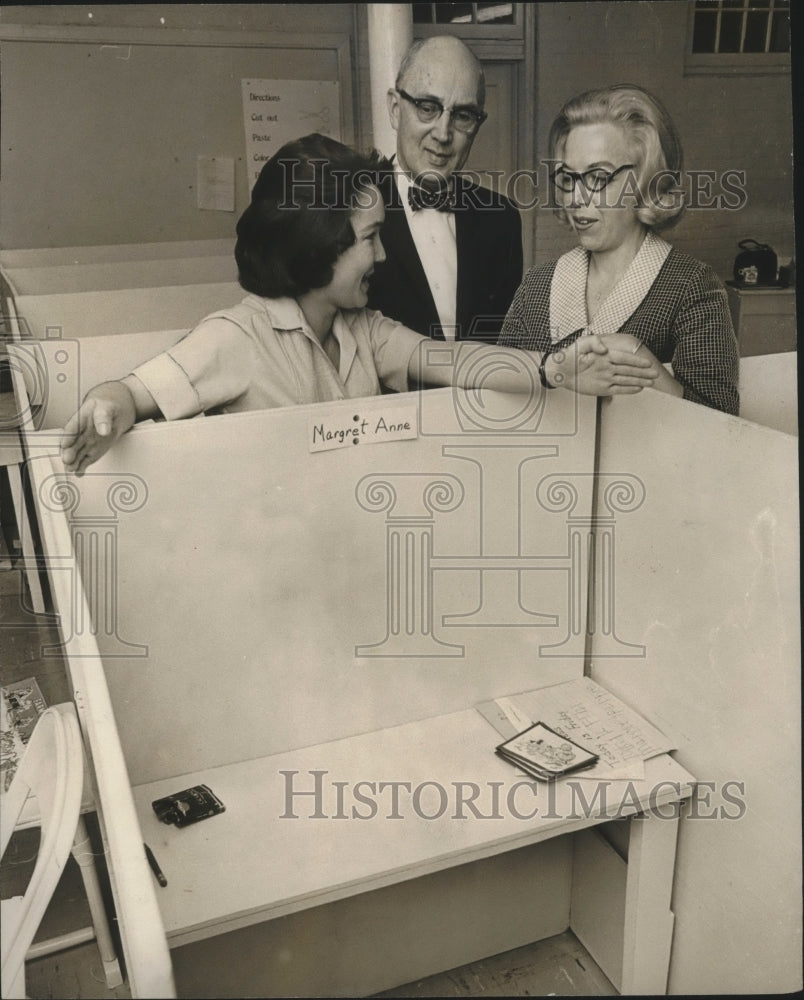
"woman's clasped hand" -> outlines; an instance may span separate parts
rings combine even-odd
[[[602,396],[639,393],[644,388],[653,387],[660,376],[660,366],[649,351],[643,350],[640,342],[626,334],[603,336],[585,335],[565,348],[557,349],[548,354],[544,364],[544,372],[549,386],[566,388],[582,394]]]

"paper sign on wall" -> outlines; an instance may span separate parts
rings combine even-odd
[[[341,128],[339,82],[335,81],[287,80],[264,80],[242,79],[242,87],[246,154],[249,190],[253,187],[263,165],[284,143],[315,132],[340,140]]]
[[[197,203],[199,209],[231,212],[235,211],[235,170],[233,157],[211,156],[198,155],[197,160]]]
[[[308,443],[310,452],[319,452],[361,445],[416,438],[418,425],[416,405],[409,405],[374,409],[366,414],[357,409],[350,413],[339,408],[333,416],[313,417],[308,421]]]

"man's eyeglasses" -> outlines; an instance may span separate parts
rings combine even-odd
[[[455,107],[450,110],[450,122],[455,129],[463,133],[474,133],[487,118],[487,113],[470,107]],[[431,98],[414,98],[402,89],[397,88],[397,93],[405,100],[415,107],[418,119],[424,123],[431,123],[439,119],[443,114],[446,108],[440,102]]]
[[[598,192],[606,188],[615,177],[627,169],[635,169],[635,164],[624,164],[611,172],[601,168],[594,168],[584,172],[578,172],[572,171],[565,167],[560,167],[549,175],[557,188],[568,193],[573,192],[578,180],[589,193]]]

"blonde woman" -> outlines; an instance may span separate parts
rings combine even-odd
[[[498,344],[540,352],[545,387],[578,388],[555,376],[556,361],[581,335],[598,334],[613,349],[630,349],[660,363],[660,374],[652,388],[733,414],[738,414],[738,351],[724,286],[712,268],[675,249],[658,234],[677,222],[685,206],[679,184],[683,153],[675,126],[662,105],[647,92],[627,84],[587,92],[569,100],[554,121],[548,138],[557,213],[576,235],[579,245],[556,261],[530,269],[516,293]],[[672,373],[661,365],[670,362]]]

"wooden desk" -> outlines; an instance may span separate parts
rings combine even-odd
[[[642,811],[663,814],[632,824],[623,922],[614,949],[611,945],[612,928],[593,917],[601,883],[587,865],[583,885],[575,884],[570,924],[622,993],[663,993],[666,988],[673,918],[669,910],[678,817],[669,806],[691,796],[694,778],[666,754],[648,761],[644,781],[605,783],[579,777],[550,785],[526,780],[492,752],[500,737],[474,708],[311,747],[143,784],[133,789],[140,826],[169,882],[157,895],[170,948],[176,947],[564,835]],[[156,798],[201,783],[208,784],[226,805],[226,812],[183,830],[158,822],[150,804]],[[470,788],[479,787],[476,816],[466,802]],[[390,787],[380,791],[382,782],[401,782],[395,804]],[[495,811],[490,797],[496,785],[500,807]],[[533,893],[538,892],[538,872],[533,871]]]
[[[746,288],[727,283],[730,310],[742,357],[795,351],[797,347],[797,336],[794,288]]]

